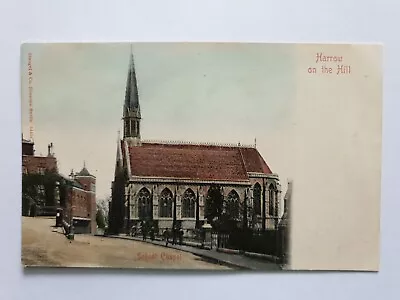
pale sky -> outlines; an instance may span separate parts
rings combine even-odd
[[[287,161],[291,146],[292,110],[295,94],[294,60],[293,49],[290,45],[260,44],[141,43],[132,45],[135,62],[142,118],[141,129],[141,139],[174,140],[252,144],[257,138],[257,148],[272,170],[281,177],[282,185],[286,189],[286,179],[292,176],[292,168]],[[36,154],[47,155],[47,144],[53,142],[60,172],[68,176],[72,169],[79,172],[85,160],[89,171],[97,177],[97,197],[101,198],[110,195],[116,156],[118,130],[122,130],[122,113],[131,44],[26,44],[22,46],[21,57],[22,101],[22,129],[25,138],[29,138],[28,108],[28,52],[32,53],[32,75],[35,139]]]

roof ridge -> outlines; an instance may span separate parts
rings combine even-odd
[[[150,140],[142,140],[142,143],[166,144],[171,145],[187,145],[208,146],[226,147],[243,148],[255,148],[254,145],[248,144],[240,144],[228,143],[208,142],[198,142],[192,141],[172,140],[154,140],[148,139]]]
[[[181,180],[207,181],[212,182],[216,181],[233,182],[244,181],[248,182],[250,176],[247,171],[256,171],[263,172],[263,170],[259,165],[258,159],[254,156],[257,150],[253,148],[246,148],[242,145],[235,145],[229,144],[230,147],[223,147],[218,144],[216,148],[206,145],[217,145],[213,143],[206,143],[186,142],[180,143],[176,141],[151,141],[156,143],[154,144],[143,141],[141,146],[132,146],[125,149],[124,154],[124,163],[131,167],[130,179],[135,179],[135,176],[142,177],[154,177],[158,180],[168,178],[176,178]],[[174,147],[167,144],[178,144]],[[203,146],[191,146],[189,145],[205,145]]]
[[[239,151],[241,158],[242,166],[244,170],[247,177],[248,177],[248,174],[244,159],[243,154],[240,148],[239,147]]]
[[[271,173],[273,173],[270,166],[267,163],[257,149],[256,148],[258,157],[260,163],[261,163],[262,166],[264,165],[268,168]],[[265,172],[264,167],[262,167],[264,173],[264,170]]]

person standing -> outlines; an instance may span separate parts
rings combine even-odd
[[[183,238],[184,232],[182,228],[179,230],[179,244],[182,245],[183,243]]]
[[[172,229],[172,245],[175,245],[176,243],[176,232],[177,234],[176,230],[177,231],[175,227],[173,228]]]
[[[153,225],[150,229],[150,233],[149,231],[151,241],[154,241],[155,235],[155,234],[154,230],[155,232],[154,227]]]
[[[163,233],[166,244],[167,247],[169,242],[169,238],[170,232],[169,234],[169,230],[168,228],[163,232],[165,233]]]

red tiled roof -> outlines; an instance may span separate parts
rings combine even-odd
[[[272,173],[269,167],[264,160],[256,148],[240,148],[243,158],[247,172],[255,172],[259,173],[270,174]]]
[[[180,144],[145,143],[140,146],[129,147],[131,174],[137,176],[171,178],[176,178],[194,180],[221,181],[241,182],[249,180],[247,172],[257,172],[267,174],[272,172],[261,156],[256,148],[252,148],[228,146],[210,145]],[[125,147],[122,146],[123,155],[125,156]]]

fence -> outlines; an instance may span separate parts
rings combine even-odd
[[[239,230],[228,233],[221,233],[213,232],[212,239],[214,242],[213,248],[222,248],[262,254],[265,254],[282,258],[286,251],[284,242],[285,234],[284,230],[269,230],[257,232],[254,232],[250,230]]]
[[[236,230],[222,232],[212,231],[211,234],[211,240],[207,240],[207,247],[214,249],[222,248],[234,250],[238,250],[242,252],[251,252],[261,254],[265,254],[271,256],[278,257],[281,262],[285,261],[288,251],[288,241],[287,243],[288,233],[286,229],[278,227],[278,229],[269,229],[256,231],[249,229],[241,229],[237,228]],[[204,230],[199,229],[186,231],[183,237],[183,242],[189,245],[204,245],[206,239]],[[137,224],[131,228],[130,234],[133,236],[142,236],[142,227],[138,224]],[[156,238],[162,238],[163,236],[164,228],[159,228],[156,226],[155,234]],[[169,234],[173,234],[171,230]],[[179,235],[175,237],[178,239]]]

